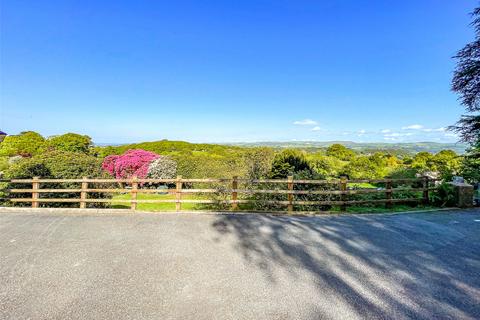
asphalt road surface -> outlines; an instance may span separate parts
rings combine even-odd
[[[97,214],[18,212],[0,213],[0,319],[292,319],[480,319],[480,209],[461,211],[389,215],[353,215],[306,217],[281,217],[254,215],[171,214]]]

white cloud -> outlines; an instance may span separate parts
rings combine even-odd
[[[312,128],[312,131],[319,131],[322,129],[318,126],[316,126]]]
[[[385,134],[384,137],[398,137],[403,135],[399,133],[395,133],[395,132],[393,133]]]
[[[428,132],[442,132],[446,131],[446,128],[445,127],[442,127],[438,128],[426,128],[421,131]]]
[[[422,125],[416,124],[411,125],[402,127],[402,130],[419,130],[424,128],[424,126]]]
[[[366,133],[367,131],[363,129],[362,129],[358,131],[357,134],[358,137],[363,137]]]
[[[381,130],[381,133],[389,133],[392,131],[389,129],[385,129]]]
[[[394,132],[392,133],[384,134],[384,137],[399,137],[410,136],[414,134],[410,132],[408,133],[402,133]]]
[[[304,126],[317,125],[317,122],[311,119],[305,119],[303,120],[294,121],[293,124],[295,125],[300,125]]]

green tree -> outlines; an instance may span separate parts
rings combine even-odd
[[[344,166],[345,166],[345,162],[340,160],[336,157],[326,156],[319,154],[314,154],[309,156],[308,157],[309,163],[313,170],[320,175],[327,177],[338,177],[343,170]]]
[[[383,178],[387,176],[395,170],[396,170],[400,163],[400,161],[395,157],[389,154],[386,154],[382,152],[377,152],[372,155],[366,156],[360,156],[355,158],[345,166],[344,173],[348,175],[351,179],[378,179]]]
[[[71,152],[79,152],[87,154],[90,153],[90,149],[92,148],[92,142],[90,137],[86,135],[82,135],[74,133],[66,133],[66,134],[50,137],[47,139],[46,144],[47,148],[57,150]]]
[[[465,115],[454,125],[449,128],[459,133],[462,140],[474,144],[480,140],[480,116],[478,113],[480,110],[480,7],[477,7],[472,14],[473,19],[472,26],[474,27],[475,35],[474,41],[468,44],[456,54],[457,64],[452,81],[452,90],[458,94],[461,103],[469,114]]]
[[[344,161],[348,161],[352,160],[355,156],[355,152],[352,150],[340,144],[334,144],[330,146],[329,146],[326,151],[327,156],[335,157],[336,158]]]
[[[267,176],[272,165],[275,154],[272,148],[260,147],[258,148],[254,148],[247,150],[244,156],[245,165],[247,172],[247,177],[251,179],[256,179],[263,178]]]
[[[85,176],[93,178],[109,176],[101,169],[101,161],[94,156],[83,154],[83,153],[54,150],[38,154],[30,158],[24,158],[14,163],[6,170],[5,174],[7,179],[20,178],[31,178],[37,176],[42,178],[67,179],[77,179]],[[50,189],[74,189],[79,187],[78,183],[43,183],[41,188]],[[42,193],[42,198],[78,198],[78,194],[72,193]],[[8,188],[28,189],[33,185],[29,184],[8,184]],[[94,189],[103,188],[113,188],[113,185],[91,183],[89,186]],[[107,198],[112,195],[98,192],[89,194],[93,198]],[[67,207],[77,206],[79,204],[63,203],[52,203],[48,206]],[[13,197],[18,197],[23,198],[31,195],[18,193],[10,195]],[[103,206],[104,204],[89,204],[89,206]]]
[[[31,178],[37,176],[44,178],[50,178],[67,179],[80,178],[85,176],[90,177],[104,177],[108,176],[103,171],[101,167],[101,160],[97,159],[96,157],[80,153],[55,150],[46,152],[34,156],[30,158],[26,158],[14,163],[7,169],[6,174],[7,178]]]
[[[480,141],[473,146],[468,150],[464,157],[464,159],[461,165],[461,173],[464,178],[468,181],[472,183],[480,182]]]
[[[19,135],[12,135],[6,136],[4,140],[0,144],[0,155],[5,156],[13,156],[20,155],[25,157],[29,157],[37,154],[44,150],[45,139],[39,134],[35,132],[31,131],[21,132]]]
[[[436,171],[438,171],[443,179],[450,181],[453,175],[457,174],[460,170],[462,161],[462,158],[453,151],[451,150],[442,150],[433,156],[432,161],[435,167]]]
[[[306,158],[304,153],[294,149],[287,149],[276,155],[272,163],[272,167],[269,174],[269,178],[285,178],[289,176],[299,172],[304,171],[310,174],[313,174],[313,171],[308,162]]]
[[[417,172],[434,171],[436,170],[436,167],[433,161],[433,156],[434,155],[429,152],[419,152],[414,156],[410,165],[412,168],[417,170]]]

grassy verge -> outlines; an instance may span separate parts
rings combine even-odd
[[[388,209],[383,206],[351,206],[347,207],[347,212],[352,213],[383,213],[420,210],[429,210],[437,208],[433,206],[417,205],[395,204],[392,208]],[[175,211],[175,203],[139,203],[137,206],[137,210],[150,211]],[[160,200],[174,200],[176,196],[168,194],[138,194],[137,200],[152,200],[156,199]],[[182,203],[182,210],[188,211],[203,210],[215,210],[215,207],[209,206],[203,204],[187,203]],[[111,208],[130,208],[130,204],[126,203],[115,202],[115,200],[130,200],[130,194],[123,194],[121,195],[117,195],[112,198]],[[203,199],[201,196],[184,194],[181,199]],[[247,204],[242,204],[238,207],[242,210],[248,210],[252,208]],[[329,211],[334,212],[340,212],[340,207],[334,207]],[[228,210],[228,207],[218,208],[218,210]]]
[[[137,203],[137,210],[154,211],[175,211],[175,203]],[[138,194],[137,197],[138,200],[174,200],[176,195],[165,194]],[[112,198],[111,208],[130,208],[130,204],[126,203],[115,202],[115,200],[127,200],[131,199],[131,194],[123,194],[121,195],[117,195]],[[182,203],[182,210],[196,210],[200,209],[199,204],[191,203]],[[182,199],[200,199],[192,195],[182,195]]]
[[[347,212],[354,213],[386,213],[397,212],[410,211],[427,210],[438,209],[438,207],[422,205],[413,206],[409,205],[400,204],[396,204],[391,208],[387,208],[379,206],[377,207],[369,206],[371,207],[365,206],[353,206],[347,207]]]

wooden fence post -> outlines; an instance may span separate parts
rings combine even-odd
[[[137,201],[136,203],[137,197],[138,185],[137,176],[133,176],[132,178],[131,189],[131,210],[136,210],[137,208]]]
[[[182,183],[182,176],[177,176],[176,183],[176,193],[175,191],[176,198],[176,203],[175,201],[176,208],[176,212],[181,211],[181,204],[180,199],[181,201]]]
[[[428,176],[424,176],[423,179],[423,203],[426,205],[430,204],[429,203],[429,180]]]
[[[388,209],[392,208],[392,191],[393,193],[392,187],[392,183],[391,179],[387,179],[386,184],[386,199],[388,200],[385,205]]]
[[[39,206],[39,202],[37,201],[35,201],[39,199],[39,193],[35,191],[39,189],[39,181],[38,183],[39,177],[33,177],[32,182],[32,208],[38,208]]]
[[[81,198],[80,204],[80,208],[84,209],[85,207],[86,209],[86,204],[87,194],[86,189],[87,191],[88,187],[87,177],[83,177],[82,180],[83,180],[81,184],[81,189],[80,200]]]
[[[293,193],[289,192],[288,195],[288,207],[287,209],[289,213],[293,212]],[[293,176],[288,176],[287,181],[287,186],[289,191],[293,191]]]
[[[340,179],[340,191],[342,191],[341,196],[341,201],[343,202],[340,209],[342,210],[340,211],[345,211],[347,210],[347,206],[345,203],[347,200],[347,193],[346,195],[347,187],[347,180],[345,176],[342,176]]]
[[[232,182],[232,210],[236,210],[238,209],[238,205],[237,201],[238,193],[237,191],[238,187],[238,176],[234,176]]]

